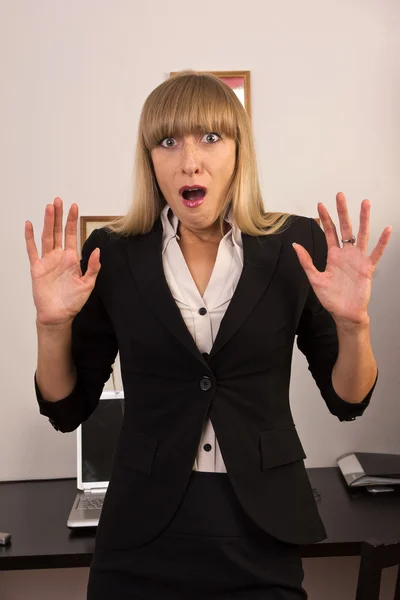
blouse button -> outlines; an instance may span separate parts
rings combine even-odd
[[[203,448],[204,448],[204,450],[208,452],[211,451],[212,447],[211,445],[207,443],[208,444],[205,444]]]
[[[199,312],[200,315],[205,315],[207,312],[206,308],[202,307],[203,308],[200,308],[198,312]]]

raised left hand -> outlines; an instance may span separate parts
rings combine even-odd
[[[364,199],[361,204],[359,230],[355,243],[345,242],[341,248],[335,224],[323,203],[318,203],[318,211],[325,234],[328,247],[327,263],[325,271],[321,272],[315,267],[309,254],[305,248],[297,243],[293,245],[302,266],[315,293],[322,305],[333,317],[337,325],[343,329],[362,326],[369,323],[369,318],[367,310],[370,298],[372,277],[377,264],[382,256],[391,236],[391,225],[385,228],[371,254],[366,255],[370,230],[369,225],[371,202]],[[345,195],[340,191],[336,196],[337,211],[339,217],[341,240],[352,239],[353,232],[346,201]]]

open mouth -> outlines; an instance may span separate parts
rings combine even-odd
[[[184,186],[178,191],[184,200],[192,201],[201,200],[206,196],[207,190],[204,186]]]

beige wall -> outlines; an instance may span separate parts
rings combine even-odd
[[[26,218],[33,222],[39,242],[45,204],[61,195],[67,207],[77,201],[82,215],[121,214],[129,200],[137,122],[144,99],[171,71],[186,68],[205,70],[250,69],[252,81],[252,119],[265,206],[315,217],[317,201],[323,201],[335,217],[335,193],[345,191],[356,231],[361,199],[372,200],[371,250],[385,225],[392,224],[394,232],[387,253],[376,271],[371,306],[373,346],[381,374],[371,406],[361,420],[342,424],[328,412],[308,372],[305,359],[295,348],[292,383],[292,410],[308,456],[307,466],[333,466],[336,457],[347,450],[400,451],[399,424],[399,364],[400,350],[398,292],[400,285],[399,252],[400,200],[399,103],[400,7],[396,0],[315,0],[275,2],[268,0],[204,0],[200,3],[159,0],[144,2],[113,0],[1,0],[0,5],[1,92],[0,183],[3,226],[0,241],[2,290],[0,308],[3,318],[1,356],[3,390],[1,408],[0,463],[0,480],[34,479],[75,476],[75,434],[58,434],[38,412],[33,391],[33,375],[36,357],[35,316],[23,232]],[[83,592],[86,570],[0,575],[0,585],[10,586],[6,599],[25,597],[11,592],[26,583],[30,598],[43,598],[48,585],[60,590],[65,576]],[[338,569],[332,585],[342,587],[335,597],[350,598],[357,566],[353,559],[306,560],[307,579],[310,589],[325,582]],[[59,590],[50,596],[55,600],[67,597]]]

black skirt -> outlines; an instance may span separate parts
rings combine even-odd
[[[270,536],[255,524],[243,510],[225,473],[193,472],[182,502],[170,524],[156,539],[141,547],[125,550],[104,550],[96,547],[90,570],[87,595],[87,600],[182,600],[304,600],[308,597],[302,585],[304,576],[301,557],[297,546],[285,543]]]

